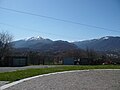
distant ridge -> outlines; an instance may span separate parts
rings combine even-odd
[[[120,37],[118,36],[104,36],[106,37],[102,37],[98,39],[86,40],[84,41],[72,42],[80,48],[84,49],[88,48],[93,49],[99,51],[120,51]]]

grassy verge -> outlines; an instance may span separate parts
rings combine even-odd
[[[19,80],[25,78],[38,75],[50,73],[57,72],[65,71],[76,70],[80,70],[95,69],[120,69],[120,65],[96,65],[94,66],[63,66],[57,67],[47,68],[33,69],[20,70],[11,72],[8,72],[0,73],[0,81],[10,81],[11,82]]]

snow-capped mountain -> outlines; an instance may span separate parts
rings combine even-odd
[[[31,50],[40,51],[61,51],[73,49],[77,49],[78,48],[75,44],[67,42],[68,41],[63,41],[61,40],[57,41],[53,41],[49,39],[45,39],[39,36],[40,37],[33,37],[21,40],[15,41],[13,43],[15,48],[19,49],[20,48],[27,48]]]
[[[45,39],[39,36],[36,37],[32,37],[24,39],[25,41],[36,40],[41,40]]]
[[[105,37],[104,37],[97,39],[88,40],[76,42],[72,42],[75,44],[80,48],[84,49],[88,48],[93,49],[99,51],[105,51],[110,50],[115,51],[116,50],[120,50],[120,37],[116,36],[107,36]]]
[[[110,36],[106,36],[99,39],[106,40],[108,39],[112,37]]]
[[[32,37],[20,40],[16,41],[13,42],[14,47],[17,48],[28,48],[38,43],[47,44],[52,43],[50,42],[54,42],[53,41],[49,39],[45,39],[39,36],[35,37]]]

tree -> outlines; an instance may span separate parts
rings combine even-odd
[[[0,32],[0,65],[3,66],[4,66],[4,60],[7,55],[9,55],[12,47],[11,43],[13,38],[14,37],[7,32]]]

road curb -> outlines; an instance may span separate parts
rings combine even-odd
[[[2,86],[1,85],[0,90],[3,90],[15,85],[23,82],[26,81],[40,77],[52,75],[57,74],[61,74],[73,72],[82,72],[95,71],[104,70],[102,71],[107,70],[120,70],[120,69],[93,69],[89,70],[78,70],[68,71],[58,72],[46,74],[40,75],[35,76],[23,79],[22,79],[18,81],[13,82]]]

